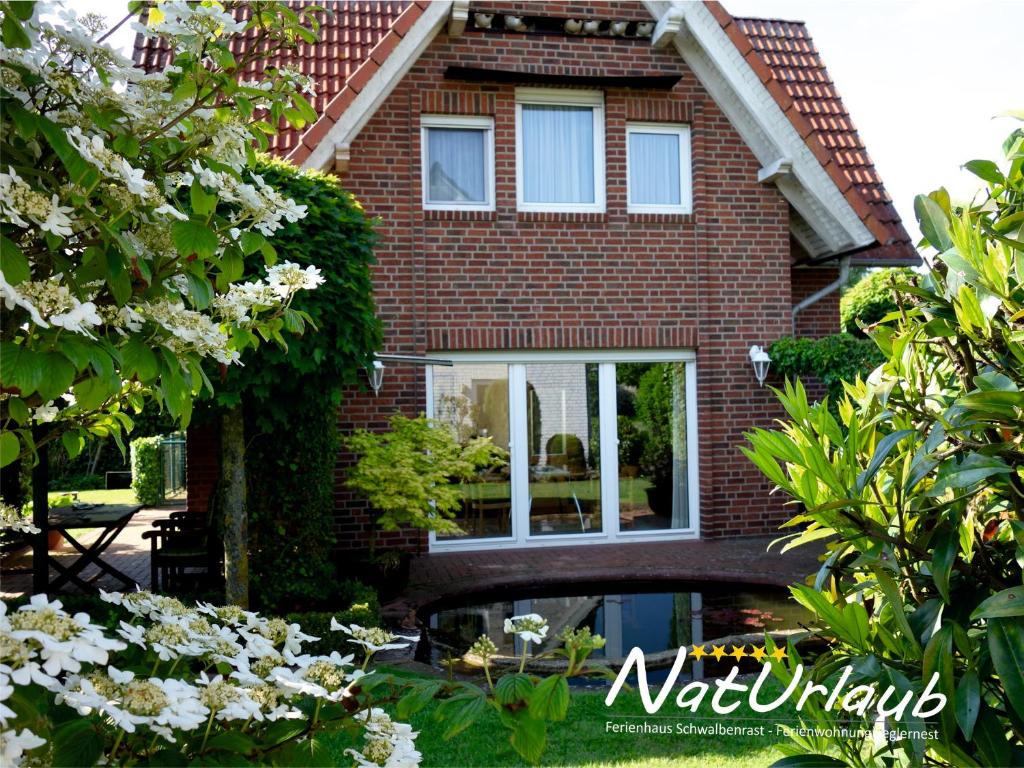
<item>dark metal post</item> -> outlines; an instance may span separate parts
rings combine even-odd
[[[47,593],[49,583],[48,518],[48,443],[43,442],[49,430],[42,426],[37,426],[34,431],[34,437],[37,442],[37,461],[32,470],[33,525],[41,531],[35,535],[33,545],[33,594]]]

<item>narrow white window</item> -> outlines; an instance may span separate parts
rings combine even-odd
[[[494,127],[492,118],[438,115],[421,117],[421,135],[423,178],[423,205],[426,210],[494,210]]]
[[[627,124],[628,212],[643,213],[668,213],[685,214],[692,212],[692,194],[689,126],[683,125],[658,124]]]
[[[550,90],[521,88],[516,91],[516,128],[517,208],[522,211],[601,212],[605,210],[604,120],[603,93],[596,91]]]

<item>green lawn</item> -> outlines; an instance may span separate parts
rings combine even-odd
[[[764,768],[784,756],[773,746],[786,740],[775,732],[775,721],[795,722],[792,703],[766,714],[752,713],[746,702],[728,716],[717,716],[710,710],[710,699],[714,692],[714,681],[707,681],[711,687],[697,715],[675,707],[675,693],[669,697],[657,715],[647,716],[636,691],[622,692],[610,709],[603,704],[606,691],[574,691],[567,721],[549,725],[548,746],[539,765],[587,768]],[[416,743],[423,756],[423,768],[490,768],[525,765],[508,744],[508,734],[491,710],[468,730],[447,742],[442,739],[443,727],[432,718],[434,705],[412,717],[411,724],[419,733]],[[745,736],[686,735],[674,732],[677,724],[713,726],[717,722],[725,726],[764,726],[765,736]],[[609,723],[643,723],[672,726],[672,734],[634,734],[605,732]],[[769,680],[760,696],[760,701],[773,700],[782,692],[778,683]],[[344,764],[341,753],[343,745],[335,744],[336,764]],[[726,702],[735,700],[732,693]]]
[[[136,504],[135,493],[130,489],[103,490],[105,489],[76,491],[79,502],[115,504]],[[49,492],[49,499],[51,503],[60,497],[72,492]]]

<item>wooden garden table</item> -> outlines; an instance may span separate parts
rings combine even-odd
[[[122,582],[126,590],[134,589],[136,581],[102,559],[101,555],[124,529],[143,505],[115,504],[98,504],[88,508],[58,507],[48,509],[48,529],[58,531],[81,555],[70,566],[66,566],[48,553],[48,566],[55,568],[60,575],[48,585],[48,589],[55,591],[70,582],[87,592],[98,591],[93,582],[103,573],[110,574]],[[101,533],[93,543],[87,547],[72,536],[68,531],[81,528],[101,529]],[[90,565],[96,565],[102,572],[88,582],[78,575]]]

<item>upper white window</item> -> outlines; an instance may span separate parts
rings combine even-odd
[[[644,213],[690,213],[692,209],[692,195],[689,127],[684,125],[632,123],[627,125],[628,207],[629,212]]]
[[[516,90],[516,135],[517,207],[523,211],[600,212],[605,211],[604,114],[603,94],[598,91],[583,91],[521,88]]]
[[[442,115],[421,117],[421,128],[423,205],[426,210],[494,210],[494,127],[492,118]]]

